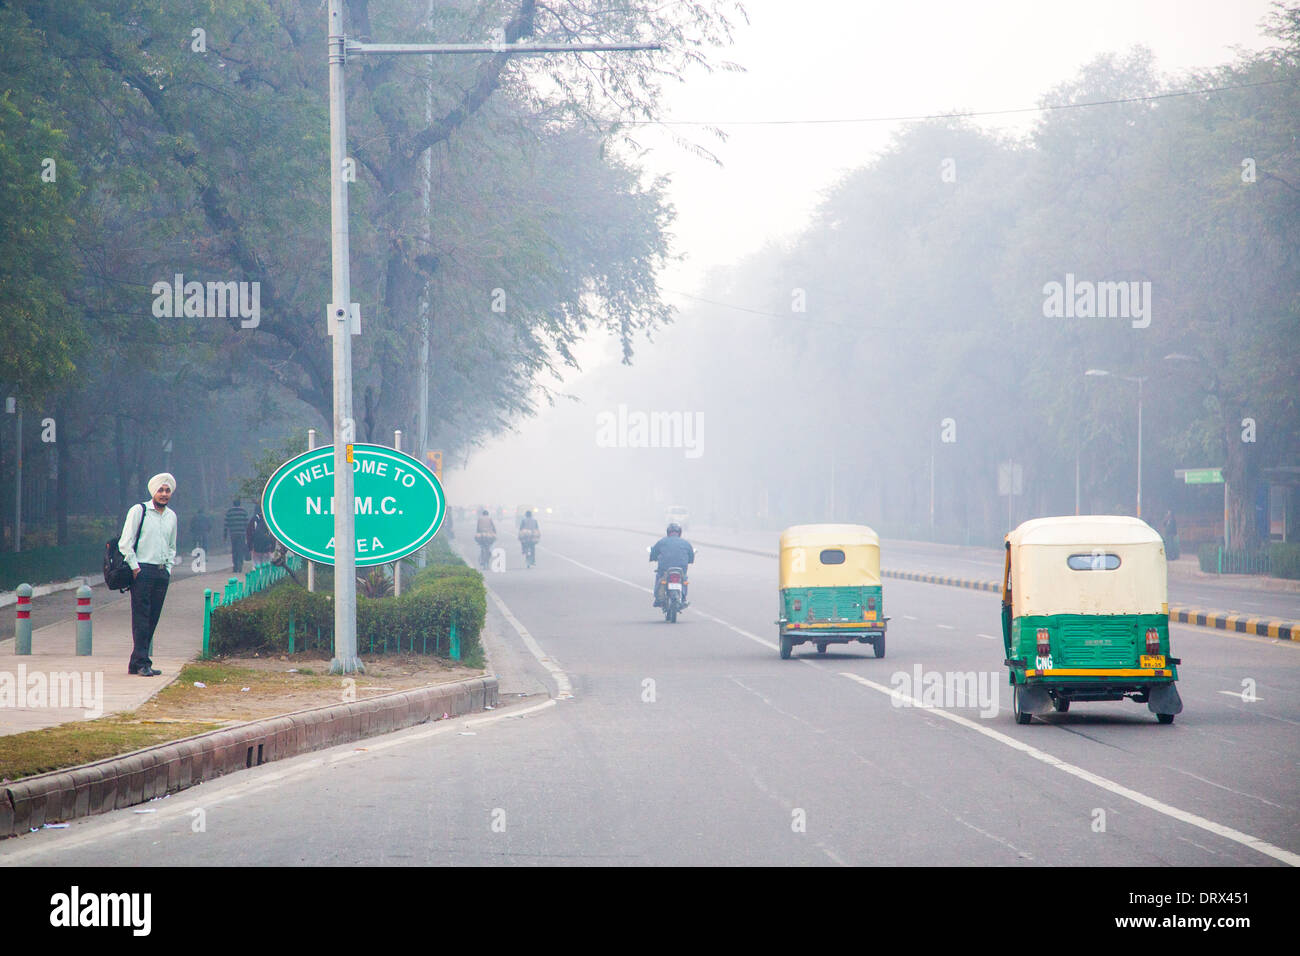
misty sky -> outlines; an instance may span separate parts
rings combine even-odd
[[[746,73],[691,74],[685,84],[671,90],[666,116],[673,121],[701,121],[724,127],[729,138],[722,143],[693,126],[672,127],[675,134],[707,146],[724,164],[716,167],[675,144],[668,130],[644,129],[637,138],[650,151],[643,161],[649,173],[671,175],[670,197],[676,208],[674,252],[686,257],[665,271],[661,282],[668,300],[684,312],[678,322],[689,323],[691,299],[676,293],[726,299],[708,286],[709,271],[732,264],[766,244],[790,238],[804,229],[823,191],[847,171],[867,164],[888,142],[899,122],[769,123],[774,120],[828,120],[937,114],[954,110],[990,111],[1030,107],[1096,56],[1144,44],[1152,50],[1162,73],[1175,74],[1232,60],[1234,48],[1254,50],[1270,45],[1258,26],[1271,7],[1267,0],[1091,0],[1071,2],[937,0],[924,5],[836,0],[748,0],[750,26],[739,28],[736,46],[715,55],[744,65]],[[543,448],[562,455],[545,411],[525,425],[529,438],[507,435],[474,454],[467,472],[448,476],[453,498],[512,502],[517,494],[512,477]],[[599,338],[578,352],[586,373],[618,360],[613,342]],[[979,118],[984,127],[1024,134],[1038,113]],[[581,396],[584,375],[571,374],[563,387]],[[590,434],[570,437],[590,444]]]

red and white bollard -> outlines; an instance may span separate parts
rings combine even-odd
[[[15,655],[30,655],[32,627],[30,617],[31,611],[32,585],[22,582],[17,589],[16,619],[15,630]]]
[[[77,589],[77,623],[76,652],[77,656],[92,656],[91,588],[84,584]]]

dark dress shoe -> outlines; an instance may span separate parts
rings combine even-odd
[[[139,670],[138,675],[148,677],[159,676],[163,673],[160,670],[148,668]]]

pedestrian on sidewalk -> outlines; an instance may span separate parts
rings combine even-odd
[[[148,480],[151,501],[134,506],[129,511],[119,543],[119,549],[133,573],[131,594],[133,650],[128,664],[128,673],[143,676],[158,676],[161,672],[152,668],[151,651],[153,638],[164,602],[177,547],[177,514],[167,506],[175,487],[175,479],[170,473],[160,473]]]
[[[261,564],[269,561],[275,546],[275,540],[268,527],[259,504],[256,508],[253,516],[249,519],[246,530],[246,543],[254,564]]]
[[[247,511],[241,507],[241,502],[240,498],[235,498],[230,509],[226,511],[223,529],[223,539],[229,538],[231,546],[233,573],[237,574],[242,573],[243,564],[247,556],[246,545],[246,526],[249,519]]]
[[[1177,524],[1172,510],[1167,510],[1162,527],[1162,538],[1164,542],[1167,560],[1177,560],[1180,556],[1180,543],[1178,537]]]
[[[212,518],[205,513],[204,509],[200,508],[198,512],[191,520],[191,530],[194,540],[194,544],[206,553],[210,550],[210,536],[212,524]]]

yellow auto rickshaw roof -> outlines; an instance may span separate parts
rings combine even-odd
[[[1063,545],[1084,547],[1127,544],[1162,544],[1161,536],[1142,519],[1129,516],[1103,515],[1080,515],[1041,518],[1025,521],[1006,536],[1013,548],[1026,545]]]
[[[1157,532],[1140,519],[1126,516],[1068,516],[1028,520],[1006,536],[1010,551],[1013,614],[1017,617],[1026,615],[1167,613],[1167,572],[1163,541]],[[1068,565],[1071,554],[1088,554],[1095,551],[1118,555],[1121,564],[1114,570],[1074,570]]]
[[[879,536],[868,526],[847,524],[796,525],[787,529],[780,535],[779,587],[783,589],[793,587],[871,586],[880,584]],[[820,553],[828,548],[844,551],[845,561],[838,565],[821,564]]]
[[[809,524],[789,527],[780,535],[780,546],[783,550],[788,547],[813,547],[870,545],[879,548],[879,538],[875,531],[868,526],[851,524]]]

